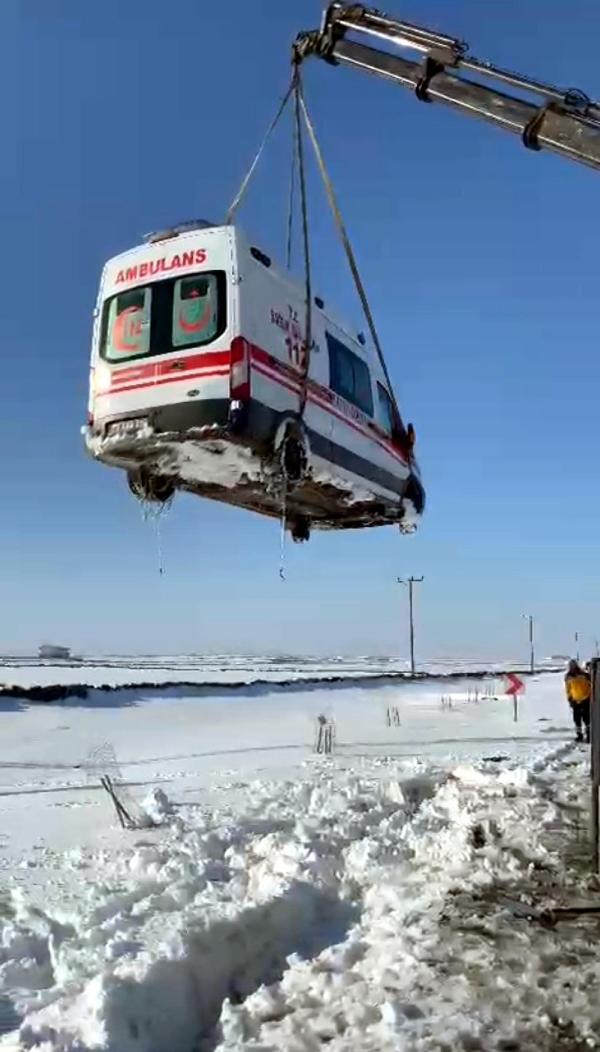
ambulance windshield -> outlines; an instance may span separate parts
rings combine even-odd
[[[103,309],[100,344],[100,356],[112,363],[168,353],[175,350],[201,346],[211,342],[225,330],[225,276],[221,271],[197,274],[119,292],[105,302]]]

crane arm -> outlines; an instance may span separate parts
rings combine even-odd
[[[420,101],[444,103],[464,114],[481,118],[519,136],[526,147],[533,150],[545,149],[595,169],[600,169],[600,105],[578,89],[563,90],[500,68],[470,56],[465,42],[388,16],[376,10],[359,5],[334,2],[326,9],[320,29],[299,34],[294,45],[294,62],[300,62],[313,54],[334,64],[346,65],[379,75],[411,90]],[[372,47],[364,42],[366,37],[396,49],[400,46],[418,55],[409,58],[382,47]],[[529,99],[499,89],[499,84],[527,94]]]

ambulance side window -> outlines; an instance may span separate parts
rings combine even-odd
[[[381,383],[377,382],[378,410],[379,422],[382,428],[391,436],[395,430],[395,414],[393,404],[390,396],[387,390]]]
[[[368,366],[360,357],[343,344],[336,338],[326,331],[326,340],[329,352],[330,372],[330,387],[338,394],[368,415],[373,416],[373,400],[371,379]]]

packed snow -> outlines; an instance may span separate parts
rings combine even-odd
[[[158,463],[169,474],[174,474],[186,482],[203,485],[210,484],[227,489],[233,489],[250,481],[260,482],[265,472],[259,458],[243,447],[234,445],[228,441],[215,440],[198,442],[192,441],[172,445],[166,454]]]
[[[557,920],[557,906],[598,902],[598,883],[590,871],[587,826],[589,767],[586,750],[575,746],[560,676],[544,675],[531,679],[514,715],[512,701],[473,681],[378,684],[257,695],[245,691],[203,699],[168,692],[158,700],[131,691],[41,706],[0,702],[5,761],[2,765],[0,865],[0,1048],[44,1052],[270,1052],[274,1050],[360,1052],[535,1052],[600,1048],[596,916]],[[127,807],[144,819],[138,829],[120,829],[111,799],[98,782],[108,773]],[[325,756],[313,752],[319,715],[335,726],[334,752]]]

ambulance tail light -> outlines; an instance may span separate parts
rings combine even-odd
[[[99,361],[92,370],[91,385],[93,396],[96,396],[108,393],[110,389],[112,378],[110,367],[104,361]]]
[[[241,337],[235,337],[232,342],[231,353],[230,386],[230,400],[245,401],[250,398],[250,347],[247,341]]]

